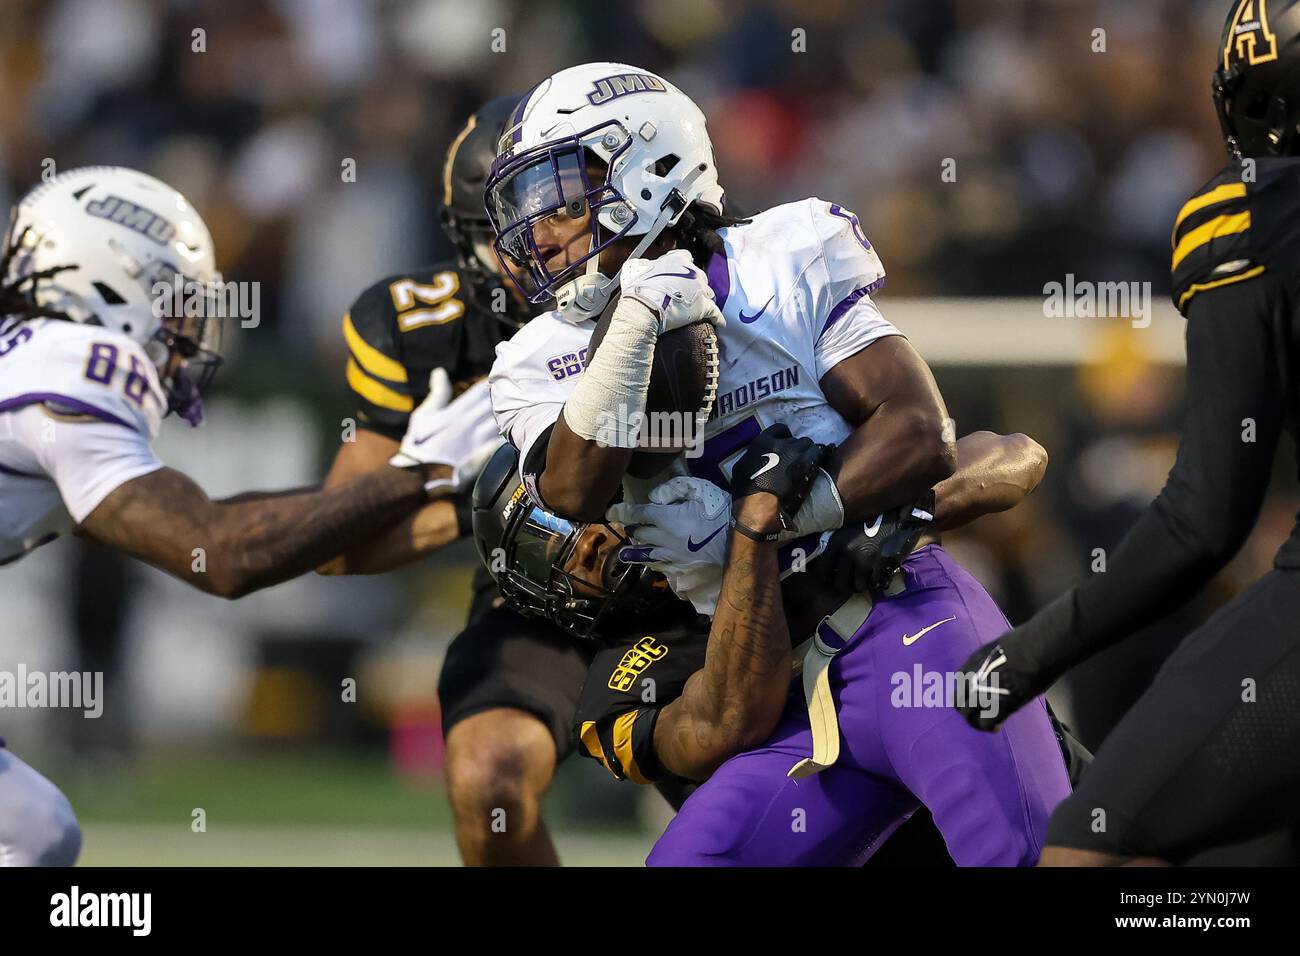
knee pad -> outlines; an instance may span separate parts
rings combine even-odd
[[[82,839],[80,828],[69,801],[55,785],[8,751],[0,750],[0,866],[72,866],[79,855]]]

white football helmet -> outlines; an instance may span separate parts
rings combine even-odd
[[[158,369],[171,409],[196,424],[201,415],[201,394],[220,362],[220,307],[207,307],[208,298],[219,282],[211,236],[201,216],[179,192],[150,175],[123,167],[93,166],[68,170],[33,188],[14,206],[5,242],[0,279],[8,288],[20,290],[33,305],[31,313],[104,326],[139,342]],[[175,309],[187,282],[199,283],[204,293],[202,308]],[[178,292],[165,302],[159,292],[163,287]],[[184,359],[183,367],[171,360],[174,352]]]
[[[703,114],[691,99],[663,78],[624,63],[591,63],[569,68],[547,78],[522,99],[508,121],[486,189],[487,211],[497,236],[496,247],[513,280],[533,304],[552,296],[567,318],[577,322],[599,313],[617,285],[617,276],[607,277],[598,272],[599,252],[618,238],[641,237],[631,257],[640,256],[664,229],[676,223],[693,202],[721,215],[724,199]],[[591,208],[591,247],[581,258],[555,273],[549,271],[533,236],[533,226],[553,215],[583,216]],[[607,166],[604,182],[591,182],[586,168],[591,154]]]

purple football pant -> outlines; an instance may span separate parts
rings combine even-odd
[[[1050,812],[1071,792],[1064,758],[1041,697],[1012,716],[993,735],[970,728],[940,689],[976,648],[1006,632],[1009,623],[982,586],[935,544],[918,550],[904,562],[905,591],[879,601],[863,626],[830,664],[831,688],[840,722],[841,748],[837,763],[817,774],[797,781],[786,776],[792,766],[812,753],[810,725],[801,681],[795,681],[779,724],[766,744],[728,760],[688,799],[646,859],[651,866],[749,865],[796,866],[860,865],[923,803],[930,811],[953,859],[961,866],[1032,866],[1039,858]]]

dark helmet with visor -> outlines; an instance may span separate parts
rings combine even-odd
[[[558,517],[535,504],[519,475],[517,451],[507,443],[496,452],[477,480],[473,494],[473,534],[480,555],[510,606],[527,616],[546,618],[580,639],[616,635],[633,626],[653,627],[688,612],[690,606],[675,597],[663,577],[639,565],[625,564],[611,554],[599,570],[598,581],[569,571],[580,538],[588,525]]]

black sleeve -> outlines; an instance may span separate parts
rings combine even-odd
[[[554,429],[553,423],[533,442],[528,453],[519,464],[521,480],[535,504],[547,511],[554,511],[543,500],[540,493],[540,476],[545,467],[550,438]]]
[[[575,719],[579,753],[598,761],[618,779],[629,779],[637,783],[650,783],[669,775],[660,763],[653,744],[655,726],[660,710],[679,697],[689,677],[703,666],[708,630],[693,626],[682,626],[651,636],[635,635],[603,645],[593,659],[579,697]]]
[[[1033,636],[1020,644],[1026,655],[1050,670],[1061,670],[1133,633],[1187,601],[1213,577],[1239,549],[1256,521],[1267,486],[1284,414],[1285,388],[1279,324],[1280,295],[1274,282],[1265,278],[1228,285],[1196,296],[1189,309],[1187,335],[1187,413],[1176,461],[1160,494],[1116,548],[1103,573],[1096,574],[1046,608],[1020,630]]]
[[[416,403],[412,387],[412,375],[402,357],[396,326],[396,315],[388,289],[389,281],[383,280],[368,288],[359,295],[343,318],[343,335],[348,348],[346,379],[355,406],[358,425],[399,441],[404,435],[409,417]]]

